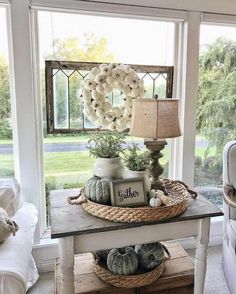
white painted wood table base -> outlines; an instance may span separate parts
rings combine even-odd
[[[185,213],[178,217],[160,222],[146,224],[128,224],[111,222],[93,217],[87,213],[79,206],[69,206],[66,202],[66,197],[78,190],[62,190],[51,193],[52,238],[60,238],[60,252],[63,293],[70,294],[74,294],[74,254],[83,253],[99,250],[151,242],[179,239],[189,237],[195,237],[196,243],[194,294],[203,294],[206,270],[207,249],[209,239],[210,221],[210,217],[222,215],[222,212],[206,199],[199,195],[197,200],[191,201],[189,207]]]
[[[74,248],[74,238],[75,237],[71,236],[69,237],[61,238],[59,241],[59,251],[61,263],[62,286],[62,293],[70,294],[74,294],[75,293],[74,282],[74,253],[75,255]]]

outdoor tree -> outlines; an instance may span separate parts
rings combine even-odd
[[[51,49],[51,52],[46,54],[45,59],[61,60],[66,61],[75,61],[98,62],[114,62],[117,60],[113,54],[109,52],[107,40],[104,38],[97,39],[94,34],[85,33],[83,38],[70,37],[62,40],[60,39],[55,40]],[[76,73],[71,74],[73,71],[65,71],[58,73],[55,77],[56,99],[56,120],[58,124],[58,127],[65,125],[68,121],[68,109],[65,107],[67,98],[67,91],[65,91],[69,84],[70,100],[70,121],[71,127],[78,128],[82,128],[82,120],[83,104],[81,99],[79,99],[80,93],[79,89],[82,87],[83,79],[80,74]],[[45,92],[43,88],[43,96]],[[43,74],[42,78],[45,78]]]
[[[0,56],[0,122],[1,120],[0,127],[0,138],[11,138],[12,135],[10,123],[11,111],[10,113],[11,108],[10,103],[9,79],[8,68],[7,62],[3,56]]]
[[[207,151],[211,150],[215,150],[216,162],[218,164],[222,162],[222,155],[223,147],[227,141],[236,139],[236,43],[231,40],[223,38],[219,38],[212,44],[207,46],[206,50],[200,55],[199,70],[198,106],[197,107],[197,130],[206,137],[209,143],[209,147]]]

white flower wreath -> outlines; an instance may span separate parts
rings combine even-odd
[[[121,132],[130,127],[130,125],[132,114],[132,99],[140,98],[144,96],[144,82],[139,78],[137,74],[129,65],[119,64],[115,64],[102,64],[98,67],[94,67],[88,74],[84,81],[84,86],[82,90],[82,95],[84,103],[84,112],[90,121],[94,123],[97,126],[107,128],[113,131],[116,130]],[[115,107],[108,101],[105,98],[108,93],[114,91],[112,90],[117,89],[124,93],[123,104],[119,107]]]

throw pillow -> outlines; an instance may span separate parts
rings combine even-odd
[[[10,217],[13,217],[17,211],[22,205],[22,201],[20,193],[20,186],[16,179],[12,178],[0,178],[0,207],[4,208],[7,212]]]

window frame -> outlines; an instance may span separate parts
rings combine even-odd
[[[53,74],[54,70],[60,71],[67,70],[71,70],[74,72],[72,74],[77,71],[90,71],[93,67],[97,67],[102,63],[96,62],[86,62],[68,61],[46,60],[45,63],[45,70],[46,92],[46,105],[47,127],[47,133],[50,134],[76,133],[85,132],[98,131],[103,129],[99,128],[85,128],[87,127],[79,128],[70,128],[70,124],[68,128],[56,128],[55,125],[54,97]],[[165,80],[166,78],[165,97],[168,98],[172,98],[174,66],[165,66],[143,65],[138,65],[130,64],[131,68],[135,70],[138,74],[141,73],[145,76],[150,73],[151,74],[158,74],[157,79],[161,74],[162,76],[166,75]],[[83,127],[84,125],[84,116],[83,118]],[[70,95],[68,99],[70,102]]]
[[[39,78],[38,33],[38,25],[37,16],[38,8],[29,8],[28,0],[21,0],[21,4],[16,0],[12,0],[10,7],[8,23],[11,36],[10,41],[11,61],[12,59],[11,70],[11,90],[13,94],[14,106],[14,126],[15,132],[14,136],[16,176],[20,183],[22,188],[22,193],[27,201],[34,203],[39,212],[39,222],[36,232],[35,242],[38,243],[46,228],[46,211],[45,207],[43,161],[43,147],[42,124],[41,100],[39,88],[40,82]],[[153,10],[147,9],[147,15],[143,15],[143,9],[138,9],[134,8],[131,15],[131,10],[128,15],[124,14],[119,14],[122,17],[134,17],[138,19],[153,19]],[[108,10],[99,12],[100,15],[107,15],[109,10],[109,14],[114,16],[113,5],[109,5]],[[165,18],[154,17],[158,22],[161,19],[168,20]],[[178,17],[170,20],[179,22]],[[22,113],[21,109],[25,109],[26,115]],[[31,128],[28,132],[24,131],[27,127]],[[21,34],[19,39],[19,30]],[[79,9],[76,13],[80,13]],[[25,80],[27,76],[27,84]],[[33,170],[32,165],[35,167]]]

